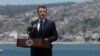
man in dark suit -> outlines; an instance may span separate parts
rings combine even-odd
[[[43,6],[39,6],[37,9],[37,11],[39,18],[39,19],[31,22],[31,24],[33,28],[34,29],[29,29],[28,27],[29,34],[30,39],[31,38],[35,37],[33,38],[41,38],[46,39],[44,40],[50,42],[51,47],[47,48],[43,48],[33,47],[31,49],[31,56],[52,56],[52,43],[51,45],[52,42],[57,40],[58,35],[56,29],[55,23],[53,21],[49,20],[46,18],[47,10],[46,6],[42,5]]]

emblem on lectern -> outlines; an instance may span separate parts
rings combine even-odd
[[[33,42],[31,39],[28,39],[26,42],[27,47],[28,46],[32,46]]]

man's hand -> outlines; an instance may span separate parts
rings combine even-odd
[[[49,41],[47,40],[49,39],[45,38],[46,41]]]

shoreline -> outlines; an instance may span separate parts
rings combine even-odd
[[[53,45],[58,44],[100,44],[100,42],[52,42]],[[5,41],[0,41],[0,44],[17,44],[17,42]]]

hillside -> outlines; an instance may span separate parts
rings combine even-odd
[[[17,14],[18,14],[28,11],[32,10],[37,8],[38,5],[8,5],[4,6],[0,6],[0,14],[5,15],[9,15],[7,16],[12,17],[16,15]],[[56,7],[61,5],[66,6],[67,5],[74,4],[74,2],[69,2],[67,3],[60,3],[50,4],[46,4],[47,7]]]
[[[100,1],[88,1],[90,2],[74,3],[75,2],[65,3],[51,4],[47,4],[48,10],[47,18],[51,20],[54,20],[56,22],[57,30],[59,34],[59,36],[69,33],[71,34],[75,34],[75,35],[81,31],[84,32],[88,31],[86,30],[92,31],[98,29],[99,32],[100,30]],[[0,8],[0,28],[1,26],[0,32],[9,32],[13,30],[15,30],[20,33],[23,32],[25,33],[26,32],[26,28],[31,20],[33,20],[37,19],[36,9],[37,5],[25,5],[19,6],[21,5],[16,6],[12,6],[8,5],[6,6],[0,6],[1,10]]]

